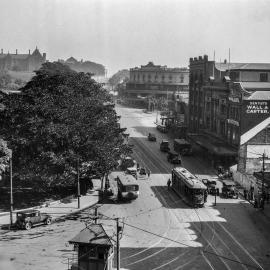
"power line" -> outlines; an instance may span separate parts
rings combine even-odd
[[[156,236],[167,240],[169,241],[183,245],[187,247],[193,248],[193,247],[189,245],[173,239],[157,234],[141,228],[135,226],[127,223],[125,222],[122,223],[125,224],[125,225],[142,231]],[[211,254],[224,259],[247,266],[251,267],[255,269],[261,269],[259,270],[263,269],[256,266],[241,262],[227,257],[210,251],[204,250],[202,250],[202,252]]]

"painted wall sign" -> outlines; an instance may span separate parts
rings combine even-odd
[[[269,109],[268,102],[266,101],[251,101],[247,104],[246,105],[246,113],[249,114],[269,114]]]
[[[242,103],[242,107],[241,128],[241,134],[243,134],[257,125],[263,121],[270,116],[270,101],[268,100],[243,100]]]

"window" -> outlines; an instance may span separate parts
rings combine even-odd
[[[267,82],[268,80],[268,73],[260,73],[260,81],[263,82]]]
[[[184,76],[182,74],[180,78],[180,83],[183,83],[184,81]]]
[[[148,74],[148,81],[151,81],[151,76],[152,75]]]
[[[158,79],[158,75],[155,75],[155,81],[159,80]]]
[[[172,80],[172,75],[169,75],[169,80]]]
[[[162,81],[164,81],[165,77],[166,76],[162,75]]]
[[[143,74],[143,78],[142,76],[143,81],[145,81],[145,74]]]

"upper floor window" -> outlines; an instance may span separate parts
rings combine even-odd
[[[184,81],[184,76],[182,74],[180,78],[180,83],[183,83]]]
[[[140,75],[138,73],[137,78],[139,81],[140,79]]]
[[[260,81],[263,82],[267,82],[268,80],[268,73],[260,73]]]
[[[158,79],[158,75],[155,75],[155,81],[159,80]]]
[[[164,81],[165,77],[166,76],[162,75],[162,81]]]
[[[144,73],[142,77],[143,81],[145,81],[145,75]]]
[[[148,74],[148,81],[151,81],[151,76],[152,75]]]
[[[172,80],[172,75],[169,75],[169,80]]]

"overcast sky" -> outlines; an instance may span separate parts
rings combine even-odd
[[[105,65],[110,75],[123,68],[129,68],[145,64],[149,61],[170,67],[179,67],[188,66],[189,58],[207,54],[212,60],[215,49],[216,60],[228,58],[228,51],[231,50],[231,62],[270,62],[270,0],[265,0],[0,0],[0,48],[11,53],[18,49],[19,53],[27,53],[29,49],[33,50],[37,45],[42,53],[46,51],[48,60],[66,59],[71,56],[80,59],[93,61]]]

